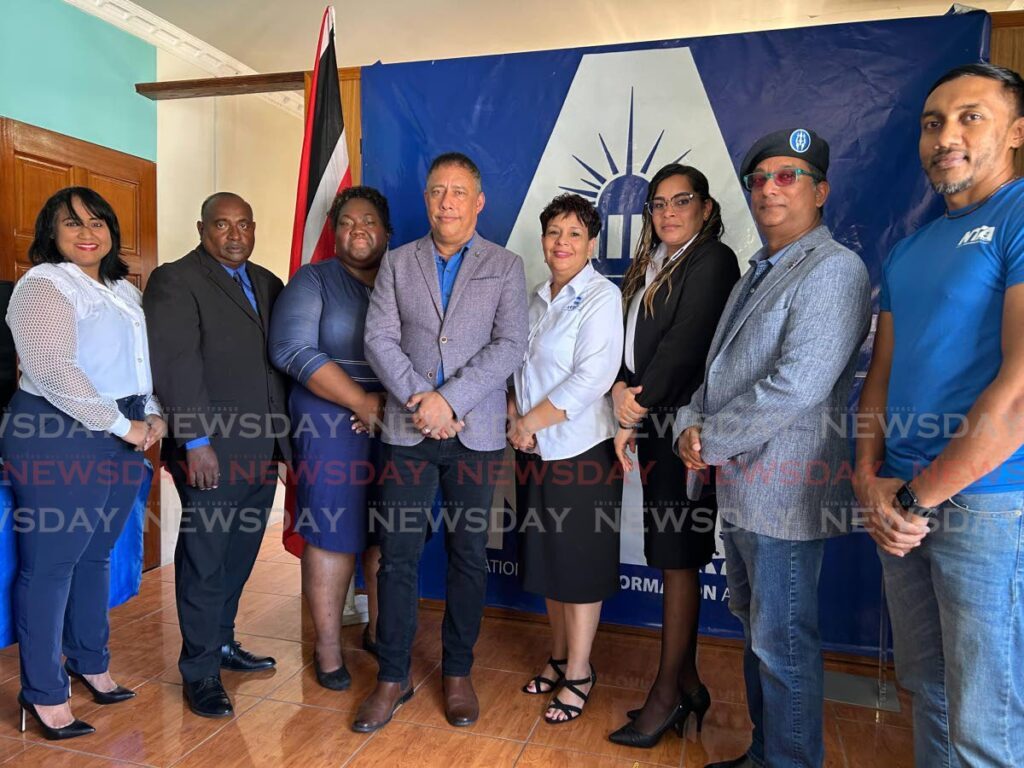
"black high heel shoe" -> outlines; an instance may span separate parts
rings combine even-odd
[[[65,670],[69,677],[79,680],[90,692],[95,702],[102,705],[107,705],[122,702],[135,697],[137,693],[133,690],[119,685],[111,691],[102,692],[95,688],[84,676],[73,669],[69,662],[65,662]],[[69,699],[70,697],[70,687],[69,689]]]
[[[559,668],[567,664],[568,659],[561,659],[557,660],[552,657],[549,657],[546,664],[554,669],[556,674],[556,680],[544,677],[539,674],[534,677],[521,688],[522,692],[532,695],[549,694],[564,680],[565,676],[564,670]],[[532,683],[534,687],[533,691],[529,687]],[[549,686],[543,689],[542,685]]]
[[[711,698],[708,690],[702,683],[693,694],[683,694],[683,700],[681,704],[689,703],[690,709],[695,715],[698,733],[702,730],[702,724],[705,714],[709,710],[711,703]],[[627,711],[626,715],[629,720],[635,720],[643,709],[639,708]]]
[[[323,671],[319,663],[318,657],[314,653],[314,667],[317,680],[322,687],[332,690],[339,691],[347,690],[351,684],[351,676],[343,662],[338,669],[327,672]]]
[[[711,705],[711,698],[708,690],[702,683],[695,692],[685,695],[690,707],[690,711],[694,714],[696,721],[696,731],[701,733],[703,720]],[[685,718],[682,725],[685,726]]]
[[[42,729],[44,737],[48,740],[63,740],[95,733],[95,728],[81,720],[76,719],[68,725],[58,728],[53,728],[44,723],[34,705],[24,699],[23,694],[19,692],[18,697],[18,702],[20,706],[20,724],[19,729],[23,734],[26,730],[26,714],[30,714],[38,723]]]
[[[640,731],[635,727],[635,722],[631,720],[619,729],[608,735],[608,739],[614,743],[626,746],[649,749],[657,745],[666,731],[673,728],[680,736],[682,732],[682,727],[690,711],[685,702],[679,704],[671,710],[667,718],[653,733],[647,734]]]

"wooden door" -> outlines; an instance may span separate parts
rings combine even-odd
[[[95,190],[109,202],[116,212],[121,230],[122,256],[130,270],[129,278],[142,290],[157,261],[156,200],[156,166],[153,162],[9,119],[0,118],[0,280],[17,280],[32,266],[27,254],[33,237],[36,216],[48,197],[60,189],[69,186],[86,186]],[[149,496],[144,531],[143,569],[160,565],[160,491],[158,446],[146,455],[157,469]]]

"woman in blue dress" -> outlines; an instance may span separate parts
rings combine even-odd
[[[368,536],[368,508],[374,501],[380,464],[379,440],[374,436],[383,407],[384,391],[363,352],[363,332],[370,293],[391,232],[388,203],[376,189],[354,186],[337,195],[329,215],[335,234],[335,258],[299,268],[275,302],[270,331],[271,362],[295,381],[289,399],[297,496],[293,528],[305,542],[301,560],[302,584],[316,632],[314,664],[318,681],[323,687],[344,691],[351,683],[341,648],[341,611],[355,568],[356,555],[362,553],[369,603],[369,622],[363,637],[364,647],[373,653],[376,618],[376,576],[380,548]]]

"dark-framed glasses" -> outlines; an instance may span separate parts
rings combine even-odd
[[[671,199],[667,200],[663,198],[655,198],[645,203],[645,207],[653,215],[664,213],[670,206],[675,210],[680,211],[686,208],[696,196],[696,193],[690,192],[684,192],[673,196]]]
[[[774,172],[755,171],[742,177],[743,184],[748,191],[763,188],[768,180],[773,180],[777,186],[789,186],[795,183],[800,176],[805,175],[809,176],[816,182],[822,180],[819,175],[810,171],[797,168],[784,168]]]

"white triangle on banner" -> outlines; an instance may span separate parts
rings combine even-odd
[[[548,279],[540,244],[539,214],[553,197],[567,190],[579,191],[592,199],[604,215],[604,232],[596,260],[603,263],[598,269],[611,277],[624,274],[639,234],[641,212],[648,181],[660,167],[683,156],[681,162],[697,167],[708,177],[712,194],[722,206],[726,242],[736,252],[742,269],[761,244],[753,218],[689,48],[672,48],[583,55],[579,66],[520,209],[506,247],[523,256],[530,288]]]

